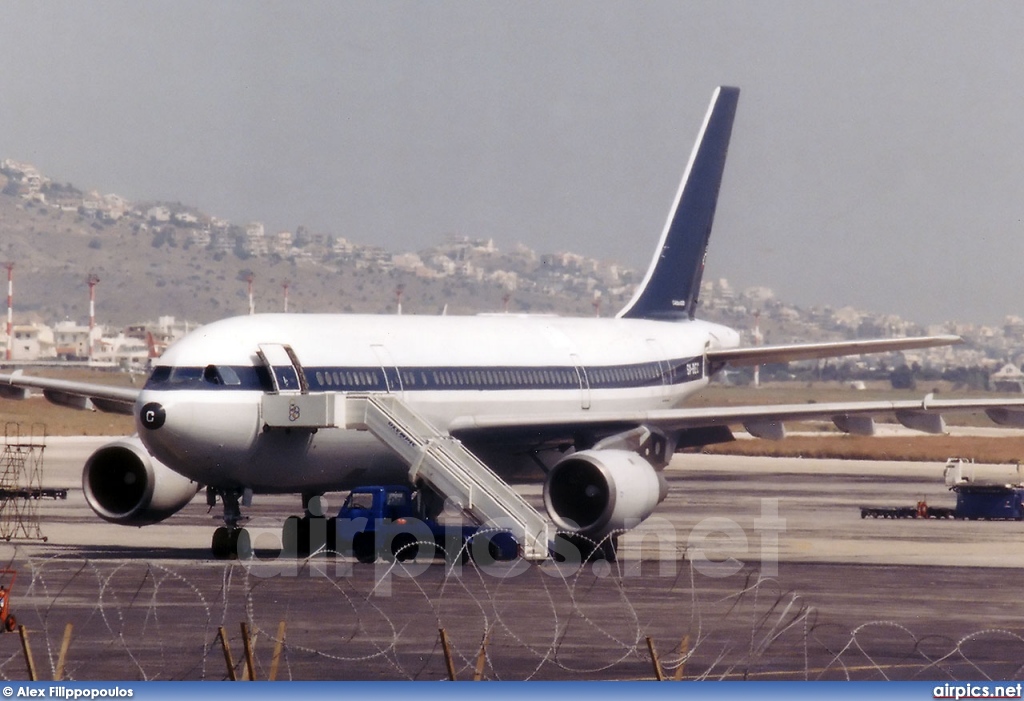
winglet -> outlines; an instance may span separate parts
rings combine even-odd
[[[714,93],[703,126],[692,153],[653,259],[644,279],[631,301],[618,313],[618,317],[658,319],[694,318],[699,294],[706,250],[712,226],[740,89],[732,87],[718,87]]]

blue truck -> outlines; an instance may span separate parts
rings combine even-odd
[[[334,521],[335,548],[338,553],[355,557],[361,563],[372,563],[379,558],[392,561],[407,561],[419,557],[442,557],[451,562],[465,562],[470,558],[481,563],[515,560],[519,555],[519,543],[508,530],[457,524],[443,524],[425,515],[416,494],[409,487],[401,485],[373,485],[353,488]]]

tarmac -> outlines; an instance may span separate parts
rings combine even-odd
[[[888,520],[860,519],[860,506],[953,506],[955,496],[943,485],[941,464],[679,455],[666,470],[671,492],[652,518],[620,540],[620,560],[610,563],[446,567],[442,561],[360,565],[346,558],[285,559],[272,550],[282,521],[299,510],[298,496],[258,496],[247,513],[258,551],[253,561],[216,562],[208,551],[221,509],[208,510],[202,495],[164,523],[135,529],[105,523],[92,514],[81,491],[81,467],[89,453],[109,438],[48,438],[43,455],[43,487],[69,489],[68,499],[35,501],[42,540],[18,536],[0,546],[0,560],[17,571],[10,610],[26,629],[40,679],[55,675],[67,624],[73,625],[62,676],[74,680],[223,679],[230,677],[218,630],[224,628],[236,676],[245,674],[241,622],[253,635],[253,669],[258,679],[440,680],[448,677],[439,628],[446,631],[457,677],[512,680],[654,679],[653,648],[668,679],[988,679],[1016,681],[1024,674],[1024,615],[1015,579],[1024,573],[1024,523],[920,519]],[[18,633],[0,634],[0,677],[29,678]],[[533,485],[522,492],[536,501],[541,487]],[[328,495],[331,510],[341,505],[337,495]]]

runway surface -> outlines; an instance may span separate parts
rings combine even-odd
[[[647,679],[655,677],[646,639],[652,639],[667,676],[689,679],[1018,679],[1024,672],[1024,609],[1019,602],[1017,578],[1024,574],[1024,523],[860,519],[861,505],[909,506],[924,498],[933,506],[952,506],[955,500],[942,483],[942,464],[678,456],[666,472],[672,491],[649,522],[622,539],[620,562],[482,569],[472,564],[453,570],[431,563],[359,565],[344,559],[280,560],[264,549],[250,562],[216,562],[207,555],[212,531],[219,522],[219,507],[209,514],[202,496],[165,523],[140,529],[105,524],[90,512],[80,489],[80,466],[102,439],[50,438],[44,453],[44,487],[71,487],[67,501],[37,501],[44,542],[16,539],[1,545],[0,559],[17,570],[11,610],[27,629],[40,678],[52,677],[67,622],[74,625],[63,676],[72,679],[225,679],[228,673],[217,630],[225,627],[236,669],[242,668],[241,621],[255,633],[254,656],[258,679],[270,675],[280,622],[286,623],[276,676],[280,679],[446,679],[439,627],[452,641],[458,678],[471,678],[486,634],[485,679]],[[298,512],[298,497],[256,497],[249,524],[260,547],[273,541],[285,516]],[[28,678],[18,635],[0,635],[0,677]],[[537,499],[540,486],[523,491]]]

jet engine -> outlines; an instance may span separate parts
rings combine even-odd
[[[83,489],[87,502],[97,515],[110,522],[122,525],[141,526],[156,523],[179,511],[196,495],[202,486],[177,473],[150,456],[138,438],[134,436],[104,445],[87,459],[83,472]]]
[[[559,529],[581,533],[593,539],[600,539],[617,530],[631,528],[649,516],[667,494],[667,484],[663,476],[646,460],[638,454],[627,450],[605,449],[580,451],[563,458],[549,471],[544,487],[544,500],[549,514]]]

